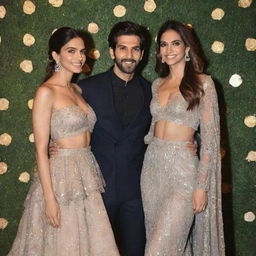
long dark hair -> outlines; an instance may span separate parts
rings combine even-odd
[[[191,110],[195,107],[199,105],[201,96],[204,94],[203,87],[198,75],[203,73],[204,65],[202,54],[202,50],[198,41],[191,28],[185,25],[180,22],[173,20],[167,20],[161,27],[158,33],[157,40],[156,58],[156,62],[155,71],[159,73],[161,77],[165,77],[170,74],[170,69],[166,63],[162,63],[160,53],[160,43],[162,34],[168,30],[173,30],[177,32],[180,36],[186,47],[190,47],[189,53],[190,61],[187,61],[185,66],[184,75],[180,85],[180,89],[181,93],[186,101],[188,102],[188,106],[187,110]]]
[[[48,53],[48,63],[46,69],[46,74],[44,80],[45,81],[47,80],[53,75],[54,71],[54,67],[56,63],[52,56],[52,52],[54,51],[59,54],[62,47],[71,40],[78,37],[82,39],[83,39],[83,37],[81,33],[77,31],[72,28],[68,27],[62,27],[58,29],[52,34],[48,43],[49,48]]]

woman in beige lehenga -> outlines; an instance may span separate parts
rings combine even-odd
[[[104,205],[100,194],[103,190],[103,180],[97,163],[89,147],[91,133],[97,118],[94,112],[81,96],[80,88],[76,85],[71,83],[71,79],[74,73],[80,73],[85,60],[85,49],[84,42],[80,34],[71,28],[63,27],[54,32],[49,41],[49,63],[47,69],[47,77],[45,81],[38,89],[35,96],[32,115],[35,140],[37,167],[38,171],[35,175],[32,185],[25,201],[25,208],[13,246],[8,255],[13,256],[113,256],[119,255]],[[57,155],[48,159],[48,143],[50,138],[58,144],[60,148]]]
[[[157,58],[156,71],[160,73],[162,77],[155,80],[152,86],[153,98],[151,103],[152,123],[149,133],[144,140],[149,144],[145,156],[141,179],[141,186],[146,228],[147,241],[145,253],[146,256],[221,256],[225,255],[221,203],[221,183],[220,160],[219,116],[217,98],[214,84],[210,76],[203,74],[203,62],[200,56],[199,44],[196,40],[190,28],[177,21],[167,21],[160,29],[157,39]],[[201,140],[200,161],[186,146],[188,142],[192,140],[195,132],[200,127]]]

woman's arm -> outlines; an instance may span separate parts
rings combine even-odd
[[[210,77],[203,77],[204,81],[204,95],[201,100],[199,108],[200,110],[200,124],[201,142],[200,159],[198,171],[197,182],[197,186],[194,194],[193,207],[195,212],[199,212],[205,209],[207,202],[207,192],[209,189],[209,184],[211,173],[213,170],[213,164],[216,159],[219,145],[219,114],[217,96],[214,83]]]
[[[34,131],[36,154],[36,158],[38,171],[42,187],[45,204],[46,216],[49,223],[54,227],[58,227],[60,223],[60,212],[59,207],[56,201],[52,185],[48,155],[48,146],[50,134],[50,123],[52,110],[53,100],[53,91],[48,87],[43,85],[38,88],[35,96],[34,101],[32,113],[33,133]]]

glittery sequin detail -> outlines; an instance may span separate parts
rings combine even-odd
[[[100,193],[103,191],[104,182],[98,165],[89,147],[78,149],[60,149],[56,156],[52,157],[50,161],[51,178],[54,192],[60,207],[61,215],[61,226],[57,229],[48,224],[45,217],[45,211],[44,200],[41,186],[38,175],[36,173],[24,204],[25,208],[13,246],[8,256],[104,256],[119,256],[119,254],[104,204]],[[68,137],[86,131],[92,131],[96,118],[91,107],[86,115],[81,108],[75,105],[71,105],[56,111],[52,112],[51,129],[53,139]]]
[[[204,76],[202,81],[205,94],[201,99],[199,106],[192,111],[186,111],[187,104],[180,93],[174,94],[166,106],[161,107],[156,90],[159,85],[159,79],[155,80],[152,86],[153,98],[151,104],[152,123],[149,132],[145,138],[145,142],[149,144],[146,153],[143,165],[141,181],[142,196],[145,215],[145,220],[147,239],[145,256],[225,256],[221,198],[221,180],[220,147],[219,114],[217,97],[214,84],[212,80],[209,76]],[[201,144],[200,161],[191,155],[191,154],[185,147],[184,142],[173,142],[161,140],[154,137],[154,131],[155,123],[160,120],[165,120],[190,127],[196,130],[200,124]],[[205,211],[194,216],[192,210],[192,197],[194,189],[202,189],[207,191],[208,199],[208,204]]]

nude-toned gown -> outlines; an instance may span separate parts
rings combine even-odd
[[[145,156],[141,179],[141,184],[143,204],[145,215],[145,220],[147,240],[145,256],[224,256],[225,254],[221,202],[220,137],[219,126],[219,117],[217,97],[213,81],[209,76],[204,76],[203,85],[205,93],[200,102],[200,105],[191,111],[186,111],[188,104],[180,92],[175,93],[171,98],[166,106],[161,107],[157,92],[161,79],[156,79],[152,86],[153,97],[150,108],[153,119],[149,133],[145,138],[145,142],[149,144]],[[200,124],[201,142],[200,162],[186,147],[186,142],[177,142],[162,140],[154,137],[154,126],[156,122],[161,120],[165,120],[190,127],[197,131]],[[192,199],[193,191],[198,188],[207,191],[208,199],[208,204],[205,211],[194,216],[192,209]]]
[[[50,158],[50,166],[53,189],[61,211],[61,227],[56,229],[49,225],[46,220],[43,194],[38,174],[35,174],[34,179],[24,204],[25,208],[22,218],[20,222],[18,232],[12,248],[8,255],[11,256],[117,256],[119,255],[105,208],[100,193],[104,191],[103,186],[103,180],[97,163],[89,147],[78,149],[60,149],[56,156]],[[51,139],[65,138],[76,135],[86,131],[92,131],[96,120],[95,112],[89,107],[88,115],[78,106],[74,105],[70,105],[53,112],[51,119]]]

